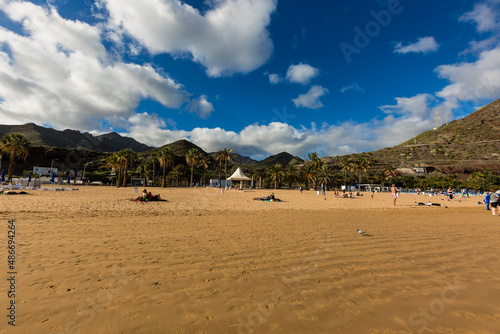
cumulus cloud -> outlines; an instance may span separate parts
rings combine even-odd
[[[0,111],[2,115],[2,123],[17,124],[27,122],[35,122],[39,124],[49,124],[57,128],[77,128],[83,130],[100,129],[103,118],[115,125],[126,123],[127,117],[131,115],[142,99],[151,99],[157,101],[167,108],[177,109],[188,101],[190,94],[184,90],[183,86],[166,75],[160,73],[150,65],[139,65],[117,61],[109,54],[104,46],[99,29],[84,22],[68,20],[61,17],[55,8],[38,6],[29,2],[15,1],[5,2],[1,1],[0,8],[11,20],[22,24],[24,34],[19,34],[0,26],[0,43],[3,47],[0,51]],[[200,98],[192,104],[197,106],[197,112],[204,117],[214,110],[206,100]]]
[[[426,53],[433,52],[438,50],[439,46],[434,37],[430,36],[431,37],[424,37],[418,38],[417,42],[404,46],[402,42],[398,42],[395,46],[394,53],[406,54],[409,53]]]
[[[322,101],[321,103],[320,98],[330,91],[327,89],[318,85],[313,85],[307,93],[299,95],[298,97],[292,100],[297,108],[301,107],[305,108],[314,109],[322,108],[323,106]]]
[[[205,95],[200,96],[200,97],[189,102],[187,109],[190,113],[194,113],[198,115],[200,118],[207,119],[214,110],[212,103],[210,103]]]
[[[438,96],[449,100],[456,99],[463,101],[476,101],[482,99],[492,99],[500,97],[500,47],[491,50],[481,52],[478,60],[474,62],[440,66],[435,69],[440,78],[447,79],[451,83],[436,94]]]
[[[476,24],[478,32],[485,32],[489,31],[496,30],[500,27],[500,1],[496,0],[488,0],[480,3],[475,4],[473,10],[462,15],[459,20],[463,22],[472,22]]]
[[[273,44],[267,30],[271,14],[276,10],[277,0],[237,0],[215,1],[210,2],[211,8],[202,14],[198,10],[183,2],[176,0],[101,0],[109,12],[109,26],[112,31],[123,31],[137,40],[152,54],[168,53],[177,56],[190,55],[194,61],[199,63],[206,67],[207,74],[214,77],[239,73],[247,73],[256,69],[265,63],[270,57],[273,51]]]
[[[340,91],[343,93],[344,93],[348,91],[354,91],[362,93],[365,93],[365,89],[360,87],[359,83],[355,82],[350,85],[342,87]]]
[[[279,83],[283,81],[283,79],[277,74],[271,74],[267,73],[268,79],[269,77],[269,82],[274,85]]]
[[[286,77],[287,80],[292,83],[298,83],[304,85],[309,84],[311,80],[319,75],[319,70],[307,64],[299,64],[297,65],[291,65],[288,69]]]
[[[229,131],[219,128],[195,128],[190,131],[177,130],[164,128],[165,122],[155,115],[138,114],[131,118],[131,126],[124,135],[133,137],[141,142],[154,146],[163,145],[181,139],[188,139],[206,151],[213,152],[226,147],[229,143],[234,152],[258,159],[284,151],[303,157],[309,152],[315,151],[324,156],[342,155],[354,152],[370,151],[376,148],[396,145],[411,138],[413,134],[409,129],[413,130],[416,134],[433,128],[436,124],[436,112],[444,115],[456,107],[456,103],[440,102],[430,94],[421,94],[410,98],[396,98],[396,104],[379,107],[387,114],[383,119],[374,119],[361,123],[350,121],[338,125],[322,124],[318,126],[313,123],[308,127],[297,128],[291,125],[281,122],[272,122],[268,124],[251,124],[239,132]]]

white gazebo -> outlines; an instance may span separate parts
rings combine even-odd
[[[242,181],[247,181],[251,180],[249,177],[245,176],[239,167],[238,167],[236,171],[231,176],[227,178],[227,180],[236,181],[240,181],[240,189],[242,189]]]

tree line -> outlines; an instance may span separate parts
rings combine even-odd
[[[275,189],[285,187],[289,189],[300,187],[317,189],[322,185],[332,188],[366,183],[387,186],[391,184],[408,189],[444,189],[451,187],[458,189],[470,189],[483,190],[500,186],[500,177],[486,170],[475,172],[465,181],[461,180],[455,175],[447,175],[435,173],[429,176],[402,176],[395,166],[389,165],[382,168],[373,168],[376,163],[374,159],[358,156],[353,158],[345,157],[334,163],[326,163],[315,151],[308,154],[304,163],[283,165],[278,162],[267,167],[258,167],[246,166],[245,174],[254,178],[254,186]],[[157,150],[154,154],[140,155],[129,149],[107,154],[101,161],[93,162],[97,167],[86,175],[95,180],[113,183],[116,187],[128,186],[132,177],[146,178],[146,183],[161,186],[206,185],[209,179],[224,180],[237,168],[234,164],[228,171],[228,165],[233,157],[232,149],[224,148],[211,157],[194,148],[190,149],[184,157],[178,157],[170,147],[166,146]],[[8,155],[10,159],[7,179],[12,179],[15,158],[27,158],[31,144],[24,136],[18,133],[4,135],[0,142],[2,152]],[[110,170],[115,172],[111,175]]]

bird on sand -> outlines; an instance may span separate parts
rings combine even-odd
[[[367,232],[363,231],[360,231],[362,230],[357,229],[358,234],[364,234]]]

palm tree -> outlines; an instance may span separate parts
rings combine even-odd
[[[348,157],[344,157],[344,159],[340,162],[339,166],[342,172],[343,170],[344,174],[344,185],[346,188],[347,176],[347,171],[350,171],[352,167],[352,163],[350,159]]]
[[[223,156],[225,171],[225,177],[227,181],[227,163],[231,160],[232,154],[231,156],[232,150],[233,149],[228,149],[224,148],[222,155]]]
[[[224,161],[225,178],[227,181],[227,164],[230,160],[232,155],[231,156],[232,149],[228,149],[224,148],[224,150],[219,150],[216,155],[216,159],[219,163],[219,185],[221,185],[221,174],[222,164]]]
[[[306,164],[308,164],[312,166],[312,174],[309,178],[314,182],[314,186],[315,190],[317,189],[318,181],[317,173],[318,173],[320,169],[323,165],[323,162],[316,151],[311,153],[309,153],[307,159]]]
[[[307,160],[313,167],[316,170],[320,169],[323,164],[323,163],[317,152],[313,152],[308,154]]]
[[[190,187],[192,187],[193,183],[194,166],[198,164],[200,160],[200,157],[198,149],[194,148],[193,148],[189,150],[186,156],[186,160],[188,164],[189,164],[191,168],[191,172]]]
[[[177,181],[177,186],[180,186],[181,184],[182,178],[185,174],[185,166],[181,164],[179,164],[173,168],[170,174],[171,174],[173,178]]]
[[[297,169],[295,165],[289,165],[284,169],[283,173],[283,177],[284,181],[288,183],[288,188],[289,190],[292,189],[293,184],[297,178],[298,174],[297,173]]]
[[[123,182],[123,186],[127,186],[127,174],[129,165],[130,165],[136,160],[137,156],[137,154],[130,149],[125,149],[118,152],[118,155],[122,157],[123,169],[123,176],[124,174]]]
[[[219,163],[219,167],[218,169],[219,171],[218,176],[219,182],[219,186],[221,186],[221,179],[222,163],[224,159],[223,152],[222,150],[219,150],[216,154],[215,158],[218,163]]]
[[[140,177],[145,177],[146,179],[146,184],[149,184],[149,181],[152,175],[152,169],[153,159],[155,159],[151,156],[146,156],[148,157],[143,157],[139,158],[138,163],[137,170],[136,168],[136,173],[139,173]]]
[[[277,183],[280,182],[283,175],[283,169],[281,164],[279,163],[277,163],[268,167],[268,172],[274,182],[274,189],[277,189]]]
[[[172,166],[174,162],[175,156],[171,148],[167,146],[162,148],[161,148],[157,155],[157,160],[158,160],[163,171],[162,182],[162,187],[165,188],[166,184],[167,168]]]
[[[1,148],[3,152],[7,153],[10,157],[8,173],[8,179],[12,181],[13,167],[15,158],[18,156],[22,157],[25,161],[29,154],[29,150],[32,145],[26,137],[19,133],[12,133],[4,136],[1,140]]]
[[[206,169],[209,167],[210,163],[210,159],[207,157],[202,157],[199,162],[199,166],[200,166],[204,168],[203,177],[203,182],[204,186],[206,186],[205,177]]]
[[[318,183],[324,184],[325,186],[329,185],[332,181],[334,177],[334,175],[331,169],[327,165],[323,165],[320,169],[317,174],[317,177]]]
[[[116,182],[117,187],[120,187],[121,181],[121,173],[123,169],[124,165],[124,160],[123,156],[117,153],[113,153],[109,155],[103,160],[107,163],[102,167],[107,168],[111,168],[115,170],[115,174],[117,175],[117,184]]]
[[[265,177],[266,173],[266,170],[263,168],[258,168],[256,169],[255,169],[252,175],[253,177],[258,178],[259,178],[259,187],[262,187],[262,178]]]
[[[360,157],[352,163],[351,171],[352,169],[352,171],[357,173],[359,178],[358,186],[358,190],[360,190],[362,172],[366,172],[370,167],[370,161],[363,157]]]
[[[306,190],[309,189],[309,181],[313,178],[314,174],[314,169],[312,165],[307,163],[303,165],[301,173],[302,179],[305,183],[305,188]]]

